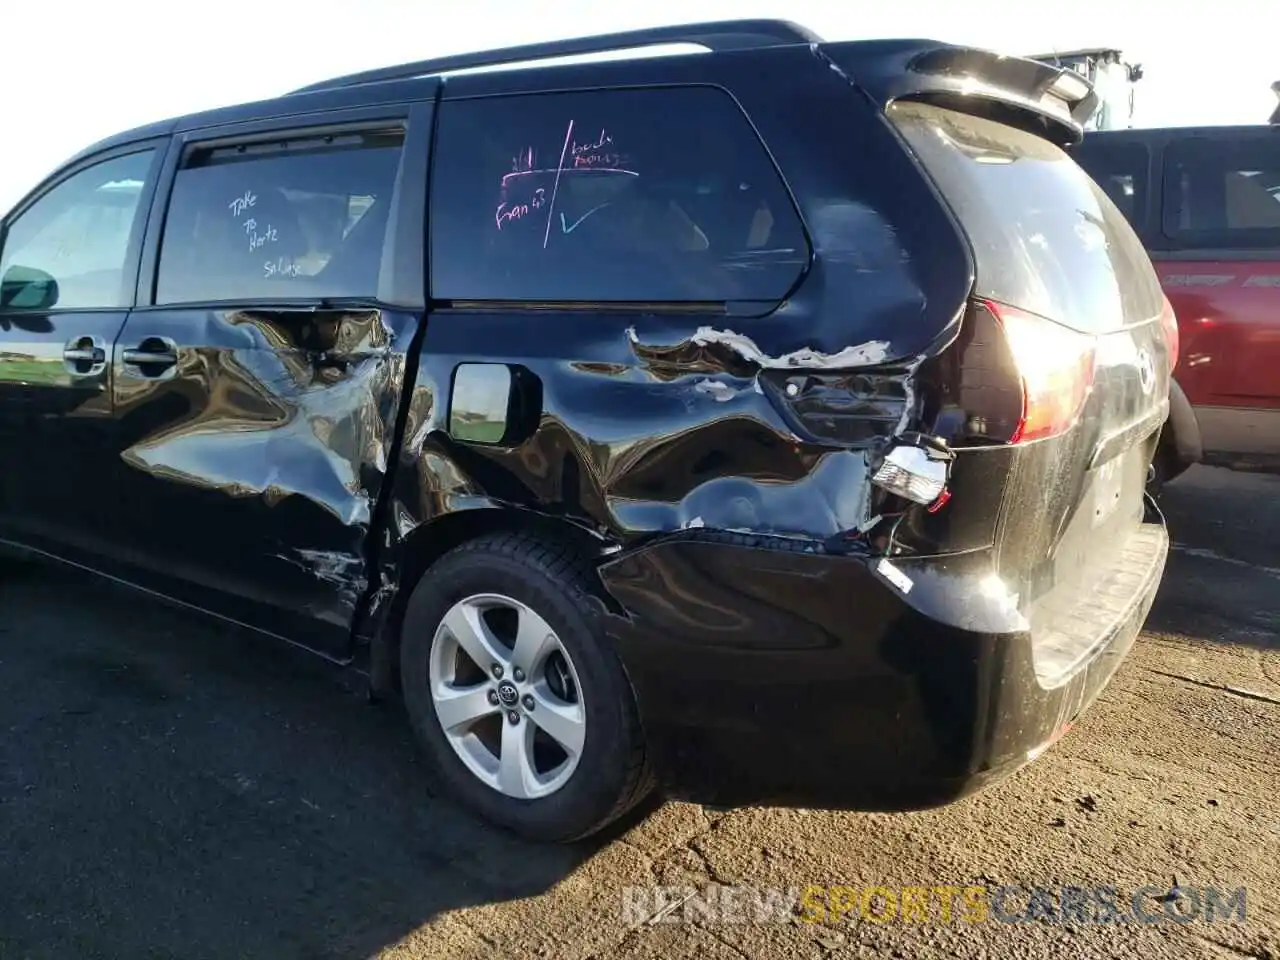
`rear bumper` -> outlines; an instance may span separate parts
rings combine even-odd
[[[628,615],[610,617],[610,630],[636,689],[654,763],[668,795],[714,805],[766,804],[872,810],[919,809],[952,801],[1027,763],[1058,736],[1106,685],[1142,627],[1163,574],[1169,539],[1158,517],[1140,526],[1095,579],[1087,597],[1054,598],[1054,611],[1037,613],[1034,628],[992,580],[990,555],[981,553],[898,562],[911,585],[906,594],[878,572],[876,561],[754,547],[731,542],[667,540],[615,560],[601,569],[606,586]]]

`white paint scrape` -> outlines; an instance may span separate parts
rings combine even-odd
[[[806,347],[778,357],[770,357],[764,354],[750,338],[729,330],[723,331],[704,326],[699,328],[690,339],[698,345],[716,344],[728,347],[740,355],[764,368],[785,369],[789,368],[832,369],[871,365],[883,362],[888,358],[889,341],[879,340],[845,348],[834,354],[825,354]]]

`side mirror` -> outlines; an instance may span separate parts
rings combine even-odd
[[[53,276],[39,269],[16,265],[9,268],[0,280],[0,309],[25,310],[41,311],[50,309],[57,303],[59,296],[58,284]]]

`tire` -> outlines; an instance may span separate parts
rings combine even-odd
[[[1154,474],[1149,486],[1153,493],[1158,495],[1168,483],[1175,479],[1187,470],[1192,465],[1179,457],[1176,450],[1171,444],[1161,443],[1157,448],[1155,456],[1152,463]]]
[[[467,542],[444,556],[425,573],[408,600],[400,644],[401,679],[406,709],[420,745],[448,788],[463,805],[523,838],[540,842],[567,842],[595,833],[642,801],[652,785],[635,697],[620,661],[596,630],[599,606],[593,597],[591,567],[573,548],[518,533],[500,533]],[[536,658],[505,649],[503,684],[470,655],[460,637],[487,654],[494,639],[511,639],[516,625],[532,625],[522,637],[538,634],[537,624],[547,628]],[[441,716],[459,690],[469,695],[459,717],[486,710],[485,716],[445,728]],[[581,717],[583,727],[553,725],[550,729],[572,731],[563,741],[582,743],[575,756],[542,729],[558,715],[571,721]],[[536,756],[553,769],[540,773],[538,764],[503,766],[502,756]],[[511,711],[509,700],[493,699],[501,694],[518,697]],[[560,782],[544,796],[536,793]],[[529,665],[527,677],[518,663]]]

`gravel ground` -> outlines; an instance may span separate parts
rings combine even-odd
[[[321,663],[69,573],[46,571],[0,583],[0,958],[269,957],[519,958],[974,957],[1280,958],[1280,479],[1197,468],[1168,488],[1165,507],[1177,546],[1147,630],[1107,691],[1077,727],[1041,759],[1003,784],[942,810],[894,816],[779,810],[707,811],[684,803],[650,807],[602,839],[572,848],[537,848],[485,829],[433,790],[395,708],[366,707],[356,680]],[[1115,886],[1126,923],[1004,922],[1029,907],[1029,889],[1067,886]],[[929,893],[929,919],[875,922],[889,907],[877,898],[864,918],[857,892],[872,886],[889,888],[981,887],[988,916],[957,908],[948,921],[940,915],[941,894]],[[1153,899],[1176,884],[1184,890],[1246,888],[1247,919],[1172,921],[1179,905]],[[800,906],[770,917],[731,907],[730,895],[813,886]],[[1130,905],[1134,892],[1151,922],[1140,922]]]

